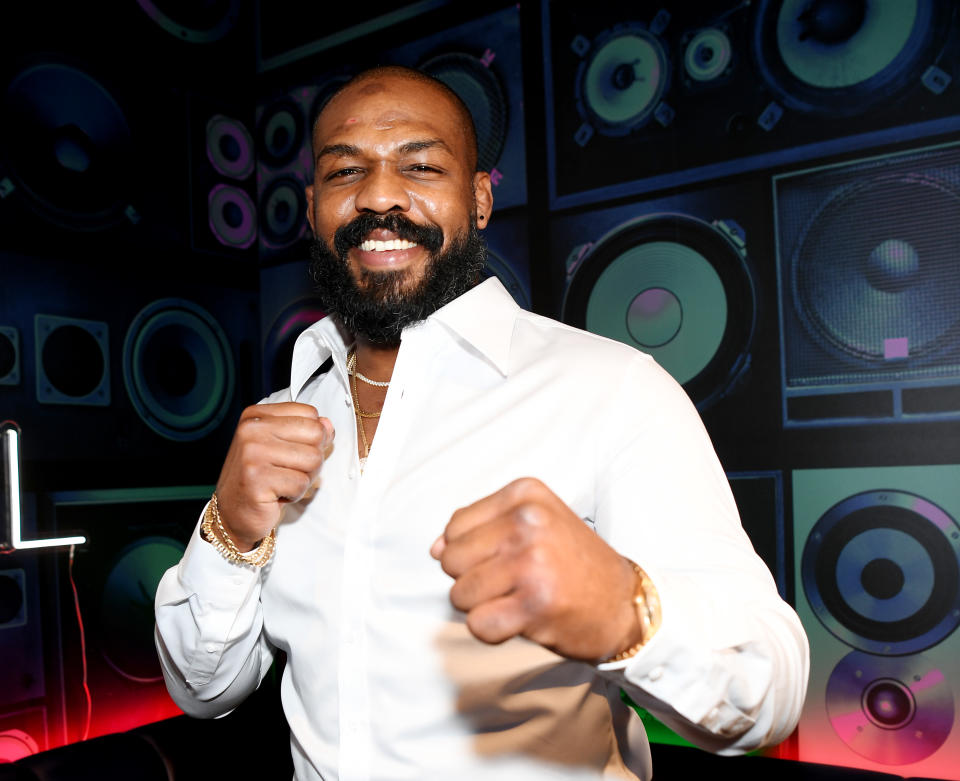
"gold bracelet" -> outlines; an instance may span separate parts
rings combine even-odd
[[[623,661],[636,655],[641,649],[653,636],[659,628],[661,621],[661,610],[657,591],[652,581],[642,568],[630,559],[624,557],[632,567],[636,575],[636,588],[633,600],[641,626],[642,639],[637,643],[611,657],[601,660],[598,664],[605,664]]]
[[[256,567],[263,567],[270,559],[274,553],[276,542],[276,528],[272,529],[269,535],[261,540],[253,549],[247,552],[241,552],[227,532],[220,517],[218,499],[216,492],[214,492],[206,508],[201,526],[201,535],[226,559],[236,564],[247,564]]]

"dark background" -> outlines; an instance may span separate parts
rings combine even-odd
[[[960,22],[949,0],[787,0],[612,3],[370,3],[339,9],[284,0],[117,0],[107,3],[7,4],[0,17],[0,412],[22,428],[24,524],[31,537],[81,531],[88,539],[73,558],[92,705],[88,720],[79,629],[66,550],[0,554],[0,760],[173,715],[152,650],[152,597],[163,569],[176,561],[216,478],[240,409],[288,383],[284,370],[297,333],[321,315],[306,274],[304,201],[310,120],[332,91],[367,65],[394,63],[423,68],[457,89],[475,115],[484,163],[495,179],[489,267],[523,306],[649,350],[684,386],[704,416],[754,543],[807,628],[812,648],[811,686],[799,731],[780,755],[917,776],[959,778],[960,470],[960,96]]]

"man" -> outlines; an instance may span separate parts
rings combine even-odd
[[[710,750],[736,753],[786,738],[799,716],[807,674],[807,639],[743,533],[726,479],[696,413],[678,385],[641,352],[518,309],[495,278],[476,286],[483,255],[477,230],[491,219],[490,176],[476,170],[476,143],[468,112],[451,91],[417,72],[388,67],[363,74],[335,95],[318,118],[314,133],[315,179],[307,190],[316,276],[332,316],[306,330],[294,348],[290,388],[243,412],[212,499],[180,565],[167,573],[157,594],[158,646],[171,695],[190,714],[213,717],[232,709],[260,683],[278,647],[289,655],[281,689],[298,779],[649,778],[649,751],[639,720],[619,699],[620,688],[684,735]]]

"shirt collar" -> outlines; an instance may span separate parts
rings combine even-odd
[[[509,371],[509,357],[516,316],[521,309],[496,277],[491,277],[440,309],[428,319],[436,320],[478,351],[505,377]],[[352,337],[344,331],[335,318],[326,317],[306,329],[295,342],[291,366],[290,394],[294,400],[319,367],[333,355],[335,365],[346,379],[346,355],[353,342]]]
[[[491,277],[437,311],[432,317],[453,332],[483,355],[504,376],[508,376],[510,351],[517,315],[521,310],[513,298],[496,277]]]

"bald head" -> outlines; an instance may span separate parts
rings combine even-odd
[[[468,157],[467,162],[470,170],[477,170],[478,148],[475,127],[468,107],[454,91],[441,81],[423,72],[400,66],[380,66],[362,72],[353,78],[333,94],[315,119],[312,137],[316,151],[316,129],[322,115],[337,102],[347,95],[355,97],[374,96],[390,91],[391,81],[404,81],[415,84],[441,98],[448,107],[458,126]]]

